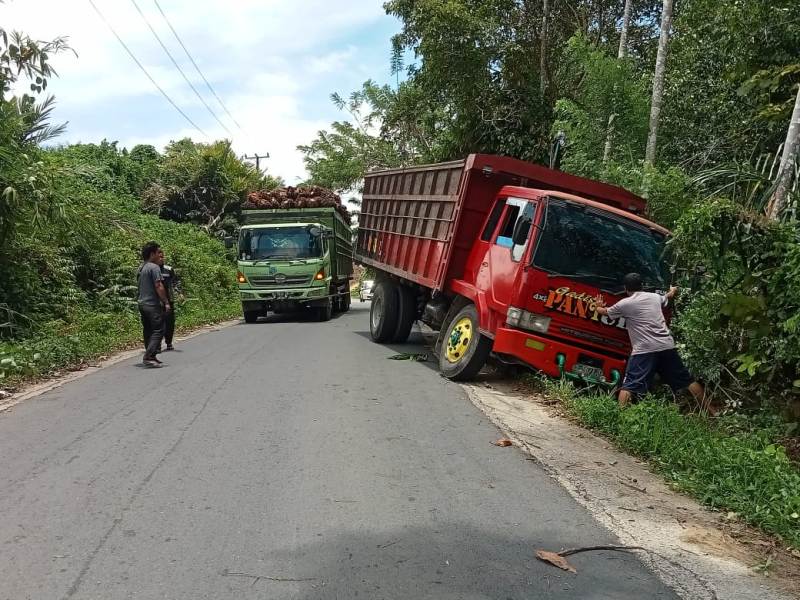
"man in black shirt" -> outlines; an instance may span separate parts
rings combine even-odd
[[[180,280],[175,270],[172,266],[164,264],[163,253],[161,259],[161,273],[168,300],[172,310],[165,314],[165,323],[164,340],[166,344],[166,350],[170,351],[174,350],[173,339],[175,328],[175,301],[176,295],[182,295],[180,291]]]

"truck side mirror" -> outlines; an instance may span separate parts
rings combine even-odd
[[[223,239],[225,247],[229,249],[234,247],[234,238],[231,236],[225,236]]]
[[[532,222],[530,219],[519,219],[516,223],[513,231],[512,238],[514,245],[524,245],[528,238]]]

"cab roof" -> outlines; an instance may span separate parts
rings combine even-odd
[[[515,186],[504,186],[501,191],[501,195],[508,195],[523,198],[534,199],[544,197],[553,197],[560,198],[595,208],[635,222],[647,227],[664,235],[670,235],[670,231],[665,228],[634,213],[614,207],[604,203],[563,192]]]

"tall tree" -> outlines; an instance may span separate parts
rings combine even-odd
[[[627,40],[631,14],[632,0],[625,0],[623,18],[620,33],[620,38],[617,58],[621,61],[627,57]],[[611,154],[614,130],[614,121],[617,119],[616,106],[614,111],[609,116],[607,128],[607,134],[603,157],[603,162],[608,162]]]
[[[663,0],[661,28],[654,75],[648,138],[646,147],[645,164],[653,165],[655,161],[657,137],[664,87],[666,63],[673,12],[673,0]]]
[[[542,17],[542,22],[540,54],[540,84],[542,97],[544,98],[547,92],[548,80],[547,73],[548,39],[549,41],[548,30],[550,15],[550,4],[549,0],[543,0]]]
[[[797,156],[800,145],[800,84],[799,86],[783,150],[775,191],[770,200],[767,211],[768,216],[774,220],[779,219],[786,207],[789,194]]]

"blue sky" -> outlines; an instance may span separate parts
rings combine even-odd
[[[39,40],[64,35],[78,55],[64,54],[54,59],[59,75],[48,88],[57,98],[56,120],[70,122],[63,142],[96,142],[105,138],[129,147],[138,143],[151,143],[160,148],[173,139],[189,136],[196,140],[231,138],[238,154],[269,153],[267,171],[292,183],[306,175],[296,145],[310,142],[318,130],[346,117],[329,102],[331,91],[347,95],[369,77],[381,83],[394,80],[389,67],[391,36],[399,31],[399,21],[386,15],[379,0],[157,0],[205,75],[240,125],[240,130],[231,122],[187,59],[152,0],[134,0],[201,95],[234,136],[226,132],[204,106],[171,63],[130,0],[95,0],[96,5],[163,89],[209,137],[195,130],[157,91],[122,48],[87,0],[12,0],[0,5],[0,21],[7,30],[20,30]]]

